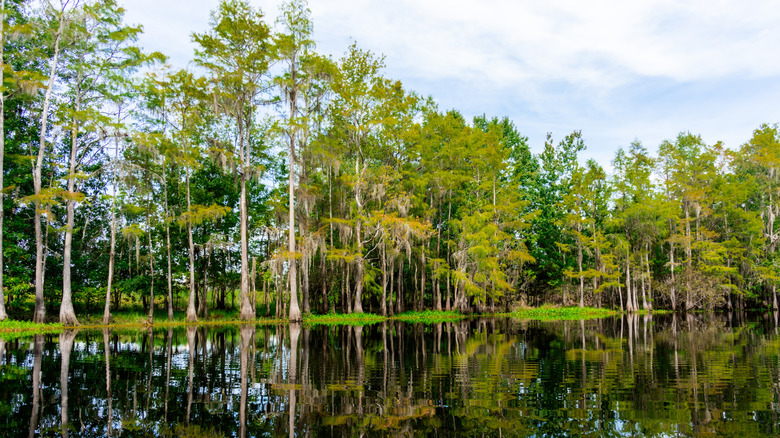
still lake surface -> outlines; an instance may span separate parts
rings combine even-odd
[[[761,315],[696,315],[626,316],[600,320],[544,322],[498,318],[425,325],[393,322],[362,326],[208,326],[146,330],[82,331],[9,340],[0,343],[0,436],[450,436],[780,436],[780,338],[777,313]]]

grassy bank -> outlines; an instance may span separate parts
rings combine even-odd
[[[44,334],[57,333],[65,329],[60,323],[36,323],[29,321],[6,320],[4,321],[0,321],[0,331],[3,335],[3,339],[7,341],[15,338],[39,334]]]
[[[380,315],[378,315],[367,313],[359,313],[357,314],[345,314],[305,315],[303,318],[303,323],[309,325],[329,325],[333,326],[338,325],[364,325],[377,323],[388,319]]]
[[[621,312],[616,310],[586,307],[563,307],[543,306],[536,308],[528,308],[522,309],[509,313],[498,314],[495,316],[508,316],[513,318],[539,320],[545,321],[562,320],[597,319],[621,314]]]
[[[527,308],[508,313],[465,315],[455,311],[436,311],[410,312],[388,317],[369,313],[353,314],[304,315],[303,323],[310,326],[323,325],[367,325],[385,321],[396,321],[431,324],[455,321],[471,317],[507,317],[548,321],[557,320],[572,320],[602,318],[620,314],[621,312],[607,309],[545,306],[537,308]],[[187,323],[185,312],[176,312],[173,319],[169,320],[164,312],[156,312],[152,327],[184,326],[189,324],[208,325],[242,324],[251,323],[259,325],[288,323],[285,319],[261,317],[253,321],[241,321],[237,311],[217,311],[210,314],[208,318],[199,320],[195,323]],[[94,314],[80,317],[78,329],[89,329],[147,327],[147,315],[137,311],[122,311],[112,314],[112,322],[108,325],[102,324],[102,315]],[[15,337],[59,332],[68,328],[59,323],[50,323],[40,324],[27,321],[6,320],[0,322],[0,333]]]
[[[435,323],[456,321],[467,317],[466,316],[456,311],[434,311],[426,310],[428,311],[416,312],[408,312],[395,316],[390,319],[406,322],[417,323]]]

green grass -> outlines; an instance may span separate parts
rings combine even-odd
[[[2,338],[6,341],[21,337],[25,337],[40,334],[44,334],[57,333],[65,329],[60,323],[36,323],[29,321],[6,320],[4,321],[0,321],[0,331],[3,335]]]
[[[105,325],[102,321],[102,314],[78,315],[79,326],[67,327],[57,322],[47,323],[35,323],[28,321],[8,320],[0,322],[0,333],[5,340],[37,334],[44,334],[57,333],[70,328],[79,329],[126,328],[146,327],[148,314],[137,310],[121,310],[123,311],[112,312],[110,325]],[[216,311],[210,313],[208,318],[199,318],[195,325],[223,325],[252,323],[258,325],[285,323],[286,320],[267,318],[259,318],[253,321],[244,321],[240,319],[238,311]],[[180,326],[187,325],[185,312],[174,312],[174,319],[168,320],[166,311],[155,311],[152,327]]]
[[[389,319],[406,322],[417,323],[426,323],[431,324],[461,320],[467,317],[456,311],[441,311],[425,310],[427,311],[417,312],[412,311],[403,313],[395,316]]]
[[[469,317],[456,311],[437,311],[427,310],[420,312],[412,311],[389,317],[369,313],[347,314],[305,315],[303,322],[309,326],[324,325],[368,325],[390,320],[403,322],[433,324],[460,320]],[[493,316],[540,320],[572,320],[602,318],[620,314],[619,311],[591,308],[542,306],[538,308],[528,308],[509,313],[473,315],[488,317]],[[147,315],[139,310],[124,310],[112,313],[112,322],[107,326],[102,323],[102,314],[80,315],[78,329],[124,328],[146,327]],[[68,328],[59,323],[38,324],[27,321],[6,320],[0,322],[0,334],[6,339],[41,334],[58,333]],[[238,311],[212,311],[207,319],[199,319],[196,325],[230,325],[251,323],[257,325],[283,324],[289,322],[285,319],[262,317],[252,321],[244,321],[240,320]],[[155,311],[153,327],[162,327],[187,325],[185,312],[175,312],[173,320],[168,320],[166,311]]]
[[[642,309],[641,309],[634,312],[633,313],[637,315],[646,315],[650,314],[655,315],[669,314],[674,313],[670,310],[662,309],[654,309],[650,311]]]
[[[543,306],[538,308],[532,308],[522,309],[509,313],[494,315],[497,316],[507,316],[515,318],[539,320],[568,320],[595,319],[607,317],[620,314],[622,312],[614,310],[586,307],[565,307]]]
[[[308,325],[367,325],[377,323],[386,320],[384,316],[367,313],[349,314],[337,314],[316,315],[304,315],[303,322]]]

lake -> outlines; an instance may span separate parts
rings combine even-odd
[[[68,332],[2,341],[0,377],[0,436],[312,436],[498,436],[767,436],[780,434],[780,339],[777,313],[762,315],[631,315],[600,320],[543,322],[498,318],[480,318],[430,325],[390,322],[364,326],[212,326]]]

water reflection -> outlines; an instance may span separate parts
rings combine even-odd
[[[110,332],[107,328],[102,330],[103,345],[103,349],[105,361],[105,381],[106,397],[105,399],[107,410],[106,436],[111,438],[113,430],[112,426],[113,422],[112,402],[111,377],[109,340]],[[167,409],[168,393],[166,390],[166,399],[165,403],[166,409],[166,420],[167,418]],[[168,334],[172,333],[170,330]]]
[[[780,341],[777,313],[754,318],[736,314],[717,316],[689,315],[628,315],[613,319],[548,323],[502,319],[479,319],[430,325],[389,322],[363,327],[250,326],[166,328],[158,331],[75,332],[0,341],[0,436],[288,436],[386,436],[669,435],[777,435],[780,404]]]
[[[66,330],[59,335],[59,348],[61,357],[60,376],[60,386],[61,390],[60,397],[60,406],[62,434],[63,438],[69,438],[68,399],[68,387],[70,363],[70,358],[74,341],[77,333],[75,330]]]

